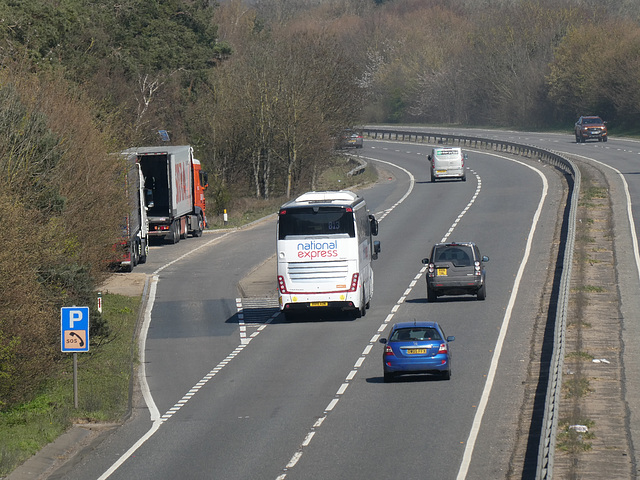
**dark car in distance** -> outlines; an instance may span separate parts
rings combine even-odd
[[[601,142],[607,142],[608,134],[606,124],[599,116],[581,116],[575,124],[575,133],[576,143],[583,143],[588,139],[596,139]]]
[[[363,138],[362,134],[356,131],[349,129],[345,129],[342,133],[340,137],[339,148],[343,149],[346,148],[363,148]]]
[[[391,382],[397,375],[408,374],[434,374],[445,380],[449,380],[451,376],[451,355],[449,344],[456,338],[452,336],[445,336],[443,329],[437,322],[427,321],[415,321],[409,322],[401,322],[393,325],[388,338],[382,338],[378,341],[385,345],[383,353],[383,366],[384,382]]]
[[[478,246],[472,242],[452,242],[450,243],[438,243],[433,246],[430,257],[422,259],[422,263],[427,265],[426,277],[427,287],[427,298],[429,302],[435,302],[438,296],[445,295],[476,295],[477,300],[484,300],[486,296],[486,277],[484,262],[490,261],[487,255],[481,255]]]

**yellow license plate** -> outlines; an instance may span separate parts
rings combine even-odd
[[[440,276],[447,276],[447,268],[437,268],[437,275]]]
[[[436,170],[436,173],[442,174],[440,173],[445,173],[448,171],[446,170]]]
[[[324,307],[328,306],[328,302],[311,302],[310,305],[312,307]]]
[[[427,349],[425,348],[419,348],[415,349],[409,349],[407,350],[407,354],[425,354],[427,353]]]

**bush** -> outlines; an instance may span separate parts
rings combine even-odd
[[[20,74],[10,75],[7,70],[0,72],[0,97],[3,107],[0,113],[0,223],[3,227],[3,247],[0,251],[0,372],[0,410],[30,398],[60,361],[60,307],[74,305],[95,305],[94,286],[105,276],[112,245],[118,240],[126,206],[121,179],[121,159],[108,153],[108,138],[94,127],[89,102],[79,93],[72,93],[64,81],[54,76],[43,78]],[[92,324],[92,334],[105,336],[109,334],[108,324]]]

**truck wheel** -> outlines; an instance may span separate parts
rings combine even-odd
[[[138,239],[136,237],[132,250],[132,266],[137,266],[139,262],[140,254],[140,244]]]
[[[193,232],[193,236],[196,237],[201,237],[203,233],[203,219],[201,215],[198,215],[198,224],[197,229]]]
[[[178,229],[180,232],[180,239],[186,239],[188,234],[188,226],[187,222],[185,222],[184,229],[184,231],[182,231],[182,221],[178,221]]]
[[[179,242],[180,238],[180,231],[179,222],[175,221],[171,224],[171,226],[170,231],[168,236],[167,237],[168,241],[172,244],[176,244]]]
[[[130,262],[129,264],[125,266],[124,271],[127,272],[132,272],[134,268],[134,266],[138,264],[137,255],[137,247],[136,243],[133,239],[129,245]]]

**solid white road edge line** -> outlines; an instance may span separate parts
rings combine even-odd
[[[509,324],[511,316],[521,281],[525,266],[529,258],[534,235],[548,191],[548,182],[542,171],[535,167],[526,164],[517,160],[508,159],[525,166],[533,170],[541,177],[543,185],[542,193],[535,213],[532,222],[526,245],[525,252],[517,273],[512,291],[504,317],[498,338],[481,398],[473,420],[471,431],[466,443],[463,459],[457,476],[457,480],[465,480],[467,474],[477,439],[482,420],[493,385],[496,371]],[[499,155],[489,154],[501,158],[506,158]]]

